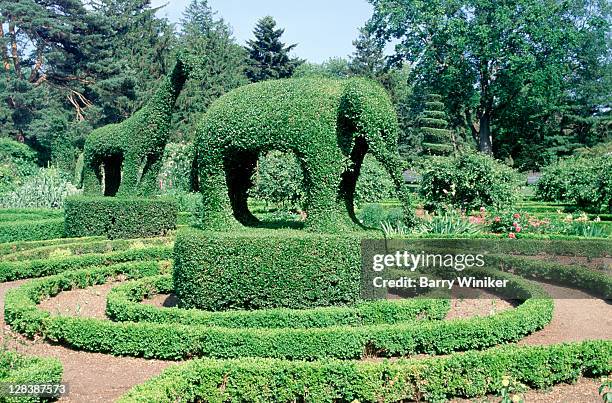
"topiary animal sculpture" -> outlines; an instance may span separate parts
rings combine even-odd
[[[172,72],[164,78],[154,95],[145,106],[121,123],[108,125],[92,131],[85,141],[84,154],[83,188],[85,194],[113,196],[144,195],[156,193],[156,180],[159,173],[164,148],[167,142],[173,109],[177,98],[181,91],[190,71],[189,64],[184,61],[182,57],[178,57]]]
[[[371,152],[391,176],[405,209],[406,219],[411,224],[414,216],[409,209],[409,195],[403,180],[400,159],[397,148],[399,130],[395,111],[387,94],[381,86],[369,80],[357,78],[342,80],[315,78],[303,78],[267,81],[240,87],[221,97],[210,106],[197,131],[196,147],[203,204],[201,222],[202,228],[219,229],[236,226],[239,222],[245,225],[253,225],[258,220],[248,211],[247,200],[252,175],[259,155],[273,149],[296,153],[304,173],[307,210],[306,229],[318,231],[333,231],[356,228],[357,220],[354,213],[354,192],[364,154]]]

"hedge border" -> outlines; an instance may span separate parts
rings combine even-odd
[[[54,358],[46,358],[31,356],[26,356],[10,351],[2,351],[0,354],[0,361],[3,366],[8,366],[5,376],[0,376],[0,383],[5,384],[58,384],[62,381],[63,368],[59,360]],[[48,401],[49,399],[33,395],[15,396],[15,397],[4,395],[0,392],[0,400],[4,402],[31,402]],[[1,371],[5,371],[2,367]]]
[[[172,247],[147,247],[149,248],[136,249],[110,253],[101,253],[52,259],[39,259],[23,261],[5,262],[0,262],[0,282],[10,281],[14,280],[46,276],[96,265],[105,265],[116,263],[149,259],[170,259],[172,256]]]
[[[29,241],[44,240],[56,238],[62,238],[64,235],[64,226],[62,218],[52,219],[32,220],[9,222],[0,222],[0,243],[20,241]]]
[[[267,402],[344,402],[419,401],[443,401],[455,397],[475,397],[497,392],[501,389],[503,376],[508,376],[531,387],[541,389],[558,383],[576,380],[580,375],[599,376],[612,372],[612,362],[608,359],[612,354],[612,341],[588,341],[584,342],[544,346],[506,346],[478,352],[470,352],[420,360],[405,360],[372,362],[327,360],[312,362],[259,359],[220,360],[198,359],[166,369],[163,373],[133,388],[119,399],[120,403],[187,401],[227,402],[232,401]]]
[[[364,301],[353,307],[324,307],[300,310],[281,308],[247,311],[232,311],[214,312],[195,309],[169,308],[161,308],[141,303],[150,294],[173,292],[173,284],[171,275],[163,275],[136,280],[113,287],[107,297],[106,314],[112,321],[125,322],[171,323],[189,325],[201,325],[231,328],[317,328],[346,325],[352,326],[396,323],[419,320],[439,320],[444,318],[450,308],[449,300],[440,298],[423,298],[392,300]]]
[[[86,242],[106,239],[102,237],[82,237],[78,238],[58,238],[46,240],[28,241],[19,241],[4,243],[0,243],[0,256],[4,256],[10,254],[27,250],[35,249],[40,247],[53,246],[58,246],[67,245],[73,243]]]
[[[5,321],[19,332],[29,335],[39,334],[55,342],[60,342],[77,349],[120,355],[143,356],[147,358],[176,359],[200,356],[219,358],[231,358],[247,356],[311,360],[331,357],[345,359],[360,358],[365,355],[398,356],[422,353],[431,354],[445,354],[455,351],[487,348],[501,343],[515,341],[549,323],[552,317],[553,304],[540,287],[507,273],[498,272],[497,277],[505,278],[532,296],[516,308],[492,316],[448,321],[433,321],[422,324],[371,325],[358,327],[342,326],[308,329],[241,329],[149,323],[118,323],[90,318],[54,316],[36,306],[42,297],[54,295],[65,289],[72,289],[77,285],[84,287],[105,276],[127,272],[131,266],[127,263],[126,270],[120,270],[120,264],[105,268],[74,271],[31,281],[8,292],[5,301]],[[74,279],[80,279],[82,283],[76,284]]]

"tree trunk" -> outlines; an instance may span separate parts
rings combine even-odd
[[[15,24],[13,20],[12,16],[9,16],[9,22],[8,26],[9,34],[11,38],[11,50],[13,61],[15,71],[18,78],[22,78],[21,71],[17,41],[17,38],[15,30]]]
[[[479,143],[479,147],[480,151],[486,154],[491,155],[493,154],[492,145],[492,140],[490,126],[490,111],[485,111],[480,118]]]

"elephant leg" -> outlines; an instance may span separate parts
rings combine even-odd
[[[341,178],[345,167],[343,155],[337,147],[333,145],[326,149],[317,149],[315,153],[304,155],[303,163],[305,184],[307,192],[307,218],[305,224],[305,229],[312,231],[331,232],[356,230],[358,226],[353,222],[347,213],[344,198],[340,193]]]
[[[343,199],[345,208],[349,216],[353,222],[362,227],[355,213],[355,192],[358,178],[360,174],[362,163],[368,148],[367,142],[360,136],[356,141],[350,157],[352,164],[351,168],[342,174],[342,180],[340,186],[340,197]]]
[[[141,159],[134,153],[125,153],[122,166],[122,172],[120,185],[116,196],[126,197],[127,196],[134,196],[136,192],[138,182],[139,170],[141,163]]]
[[[101,162],[98,158],[87,158],[86,163],[84,164],[82,180],[83,182],[83,192],[85,195],[98,196],[102,195],[102,185]]]
[[[216,144],[201,148],[207,151],[201,152],[198,156],[198,161],[200,185],[200,191],[202,195],[202,208],[200,211],[200,223],[202,228],[206,229],[223,230],[237,228],[241,226],[233,215],[233,210],[231,205],[224,167],[223,155],[219,144]]]
[[[252,178],[257,162],[258,152],[242,152],[225,159],[224,163],[226,175],[226,181],[228,188],[228,194],[234,215],[239,222],[246,226],[252,226],[256,225],[260,222],[250,211],[248,207],[248,191],[252,185]]]
[[[154,154],[147,157],[138,189],[138,194],[144,196],[153,195],[159,192],[159,186],[157,181],[162,165],[162,158],[158,155]]]

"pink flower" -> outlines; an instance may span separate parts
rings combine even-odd
[[[480,210],[480,212],[485,212],[486,210],[486,208],[485,207],[481,207]]]
[[[515,213],[513,216],[513,218],[518,219],[520,219],[520,215],[519,213]]]
[[[522,228],[521,227],[517,225],[516,227],[515,225],[515,232],[519,233],[520,232]]]
[[[496,216],[494,219],[495,222],[500,222],[500,220],[501,220],[499,216]]]
[[[516,237],[515,233],[511,233],[513,232],[509,233],[508,237],[512,239],[516,239]]]

